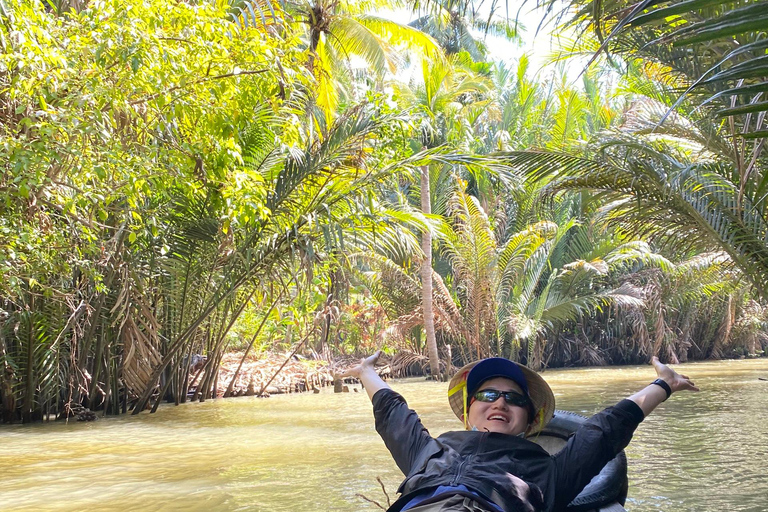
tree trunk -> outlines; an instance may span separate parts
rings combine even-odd
[[[15,419],[16,409],[16,397],[13,390],[14,376],[14,371],[12,367],[7,364],[7,352],[4,335],[4,323],[7,317],[6,313],[2,312],[5,316],[0,316],[0,361],[4,361],[0,365],[0,422],[5,423],[10,423]]]
[[[29,310],[26,316],[28,320],[27,345],[26,346],[26,361],[25,390],[22,409],[22,423],[28,423],[32,421],[35,411],[35,392],[37,384],[35,369],[35,345],[37,340],[35,323],[36,305],[35,294],[30,294],[29,305]],[[40,310],[44,310],[41,306]]]
[[[731,333],[735,319],[735,305],[733,300],[733,296],[729,294],[728,297],[724,320],[717,332],[709,357],[709,359],[723,359],[724,347],[726,347],[730,340]]]
[[[422,235],[422,247],[425,257],[421,265],[422,297],[424,324],[432,379],[441,380],[438,352],[435,333],[432,297],[432,241],[430,232],[426,229]],[[430,189],[429,170],[428,166],[421,166],[421,207],[424,214],[431,214]]]

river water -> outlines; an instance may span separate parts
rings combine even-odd
[[[268,399],[242,398],[161,407],[157,413],[103,419],[89,423],[0,426],[0,511],[261,511],[265,512],[368,511],[381,510],[358,495],[386,505],[386,498],[376,478],[380,477],[391,498],[402,478],[375,431],[370,403],[365,392],[334,395],[329,388],[321,394],[278,395]],[[703,389],[701,393],[679,393],[663,404],[639,428],[628,450],[630,487],[627,507],[630,512],[768,512],[768,380],[768,359],[688,363],[679,367]],[[639,389],[656,377],[650,366],[556,370],[543,373],[557,395],[558,408],[590,415]],[[410,380],[392,382],[392,387],[403,394],[433,435],[462,426],[451,413],[445,397],[447,384]]]

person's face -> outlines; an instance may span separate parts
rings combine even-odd
[[[508,404],[501,395],[496,401],[491,403],[474,400],[471,404],[468,413],[469,428],[475,427],[480,431],[486,431],[514,435],[525,432],[528,427],[528,411],[523,407]],[[512,391],[523,394],[522,389],[514,382],[505,378],[498,377],[483,382],[477,391],[491,389],[503,392]]]

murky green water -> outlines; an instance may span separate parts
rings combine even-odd
[[[379,475],[392,495],[402,478],[374,430],[370,404],[365,393],[333,394],[325,391],[320,395],[309,394],[278,396],[267,399],[243,398],[165,407],[153,415],[101,419],[97,422],[24,426],[0,426],[0,511],[256,511],[271,512],[358,511],[379,510],[356,495],[387,503],[376,479]],[[768,360],[691,363],[682,367],[704,390],[700,393],[680,393],[657,409],[640,427],[628,450],[631,484],[627,506],[631,512],[768,512],[768,380]],[[543,374],[556,392],[558,407],[588,415],[634,392],[655,378],[650,366],[552,371]],[[433,435],[461,426],[448,409],[444,384],[410,380],[392,384],[419,413]]]

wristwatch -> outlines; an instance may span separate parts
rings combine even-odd
[[[651,385],[657,385],[664,389],[665,393],[666,391],[666,396],[665,401],[671,396],[672,392],[671,388],[667,382],[660,378],[658,378],[651,383]]]

